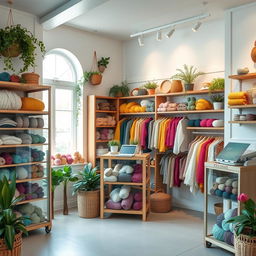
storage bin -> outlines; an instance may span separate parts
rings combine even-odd
[[[172,207],[172,199],[171,195],[165,193],[159,192],[160,193],[155,193],[150,196],[150,199],[151,211],[157,213],[166,213],[170,211],[171,211]]]

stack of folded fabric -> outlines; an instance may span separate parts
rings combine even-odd
[[[0,144],[9,145],[22,144],[22,139],[19,138],[15,136],[4,135],[0,135]]]
[[[172,103],[168,101],[164,103],[161,103],[158,107],[157,111],[160,112],[172,111],[176,111],[177,109],[177,105],[179,104],[175,103]]]
[[[3,128],[9,128],[16,127],[17,125],[17,123],[9,118],[1,118],[0,121],[0,127]]]
[[[248,96],[246,92],[233,92],[229,94],[228,99],[228,105],[244,105],[248,104]]]

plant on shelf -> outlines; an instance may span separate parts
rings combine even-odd
[[[214,108],[215,110],[219,110],[224,108],[224,95],[213,95],[212,94],[211,99],[213,103]]]
[[[144,85],[142,86],[146,89],[147,89],[148,94],[150,95],[154,95],[155,94],[155,90],[158,86],[157,83],[153,82],[148,82]]]
[[[224,78],[214,78],[211,82],[209,88],[210,91],[219,90],[224,90],[225,81]]]
[[[125,81],[124,81],[120,84],[122,85],[114,85],[114,86],[110,88],[109,92],[109,96],[114,97],[122,97],[129,96],[130,88],[129,90],[128,83]]]
[[[231,218],[228,222],[229,223],[233,223],[235,234],[235,245],[236,255],[244,256],[251,255],[256,255],[256,249],[255,245],[256,241],[256,204],[253,200],[249,198],[249,196],[243,193],[238,196],[238,200],[242,203],[241,210],[241,215],[236,216]]]
[[[93,218],[99,216],[99,205],[100,195],[99,191],[100,179],[100,175],[97,173],[98,167],[92,168],[92,164],[88,163],[80,173],[78,180],[73,185],[73,195],[77,193],[78,209],[78,213],[80,217],[89,218]]]
[[[3,58],[4,66],[4,70],[11,71],[15,72],[14,65],[14,57],[18,57],[23,63],[23,67],[16,73],[21,73],[27,71],[31,67],[35,67],[35,63],[37,54],[36,53],[36,49],[39,48],[43,56],[45,53],[45,47],[44,43],[36,38],[30,31],[18,24],[18,25],[7,26],[7,27],[0,29],[0,59]]]
[[[119,145],[120,147],[120,142],[116,140],[112,140],[108,142],[108,144],[110,148],[111,153],[117,153],[118,151]]]
[[[15,175],[12,179],[10,183],[5,176],[0,180],[0,240],[1,246],[0,255],[13,255],[17,256],[21,255],[22,237],[22,233],[28,235],[27,231],[23,222],[27,218],[21,217],[17,217],[17,216],[13,209],[17,203],[23,199],[23,196],[15,197],[16,184],[16,180]]]
[[[110,57],[103,57],[96,63],[98,64],[98,68],[101,73],[103,73],[107,67],[109,63]]]
[[[194,86],[194,82],[197,77],[204,74],[204,73],[199,71],[193,66],[189,66],[185,64],[183,66],[183,70],[181,69],[175,69],[179,72],[170,78],[172,79],[176,79],[181,80],[184,82],[185,91],[189,91],[193,90]]]

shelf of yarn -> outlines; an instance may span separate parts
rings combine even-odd
[[[0,130],[1,131],[7,130],[10,131],[15,131],[30,130],[48,130],[48,128],[5,128],[1,127]]]
[[[16,144],[4,145],[0,145],[0,149],[3,148],[13,148],[20,147],[18,148],[25,147],[32,147],[47,146],[48,144],[49,143],[45,143],[41,144]]]
[[[247,73],[249,74],[239,75],[230,75],[229,77],[230,79],[239,80],[247,80],[256,79],[256,73]]]
[[[4,165],[0,165],[0,168],[14,167],[23,166],[27,166],[36,164],[40,164],[47,163],[46,161],[40,161],[38,162],[30,162],[15,164]]]
[[[185,129],[190,130],[224,130],[224,127],[188,127]]]
[[[0,88],[2,89],[13,90],[27,92],[29,93],[43,91],[51,88],[51,87],[46,85],[30,84],[20,83],[10,82],[0,81]]]
[[[96,110],[96,113],[113,113],[113,114],[117,113],[117,111],[105,110]]]
[[[135,113],[120,113],[120,115],[153,115],[156,113],[154,112],[139,112]]]
[[[168,114],[193,114],[208,113],[223,113],[224,111],[224,109],[217,110],[211,109],[213,110],[194,110],[178,111],[173,111],[159,112],[158,110],[157,114],[163,115]]]
[[[49,177],[43,177],[39,178],[35,178],[27,179],[22,179],[20,180],[16,179],[16,183],[32,182],[36,181],[43,180],[44,180],[48,178]]]
[[[44,200],[48,199],[49,198],[45,196],[45,197],[33,199],[28,200],[24,200],[17,203],[17,205],[26,204],[27,203],[31,203]]]
[[[34,115],[47,115],[50,113],[47,111],[36,111],[20,110],[0,110],[0,114],[19,114]]]
[[[256,104],[247,104],[245,105],[236,105],[228,106],[228,108],[233,109],[243,109],[252,108],[256,108]]]

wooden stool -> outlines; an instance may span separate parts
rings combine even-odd
[[[172,207],[172,198],[170,194],[165,194],[167,193],[158,192],[160,193],[153,193],[150,197],[150,199],[151,211],[157,213],[166,213],[170,211],[171,211]]]

